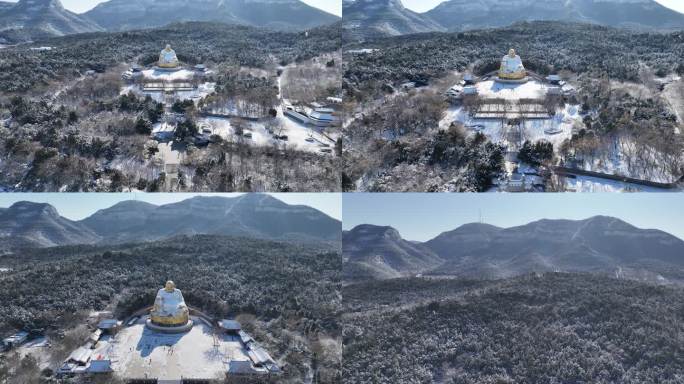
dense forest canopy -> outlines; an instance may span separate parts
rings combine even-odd
[[[101,33],[81,34],[43,40],[30,45],[22,45],[0,50],[0,88],[8,92],[24,92],[51,81],[76,77],[81,72],[92,70],[103,72],[108,68],[124,63],[137,62],[144,66],[157,60],[159,51],[167,44],[171,44],[178,53],[180,60],[188,64],[207,63],[225,63],[238,66],[263,67],[275,59],[277,63],[284,64],[305,60],[323,53],[338,50],[341,44],[339,23],[310,30],[307,34],[303,32],[277,32],[268,29],[212,23],[188,22],[155,29],[114,33]],[[33,50],[28,48],[41,46],[52,47],[52,50]]]
[[[499,383],[680,383],[684,378],[684,356],[680,353],[684,331],[684,302],[681,288],[657,286],[593,275],[552,273],[544,275],[529,275],[508,280],[481,282],[450,280],[403,279],[351,285],[344,288],[344,353],[343,376],[355,383]]]
[[[103,247],[83,246],[59,247],[46,250],[27,250],[19,254],[0,258],[0,264],[11,266],[11,271],[0,274],[0,283],[4,288],[0,294],[1,307],[0,328],[4,332],[14,329],[53,329],[65,326],[58,320],[68,313],[85,310],[103,310],[116,298],[116,310],[122,317],[153,302],[156,290],[168,279],[174,280],[183,291],[189,304],[218,317],[249,313],[268,319],[290,314],[303,316],[309,319],[308,329],[335,332],[337,307],[340,303],[339,288],[341,261],[338,251],[328,243],[285,243],[215,236],[194,236],[150,243]]]
[[[362,54],[346,54],[347,68],[344,79],[354,86],[362,88],[376,82],[427,81],[455,70],[462,71],[474,64],[476,73],[481,74],[498,69],[501,58],[512,47],[522,56],[526,68],[545,74],[562,70],[568,70],[576,73],[585,72],[605,73],[612,79],[638,81],[641,66],[646,65],[662,76],[675,72],[684,74],[684,35],[680,32],[665,34],[636,32],[587,24],[567,23],[546,21],[519,23],[509,27],[457,33],[432,33],[411,35],[375,40],[361,45],[357,43],[345,45],[345,51],[363,48],[373,48],[378,50]]]

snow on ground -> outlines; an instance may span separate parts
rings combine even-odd
[[[316,153],[320,153],[324,145],[328,145],[331,149],[335,143],[321,134],[318,128],[302,124],[286,116],[279,112],[276,123],[284,129],[275,131],[274,134],[288,136],[288,142],[277,140],[267,131],[267,123],[263,121],[250,121],[244,131],[245,133],[250,132],[252,135],[252,139],[244,137],[245,141],[258,146],[267,146],[284,143],[297,149]],[[218,135],[227,140],[236,140],[236,135],[229,118],[213,117],[200,118],[198,122],[201,131],[204,128],[209,128],[212,134]]]
[[[164,81],[173,81],[192,80],[195,74],[195,71],[184,69],[179,70],[175,71],[166,71],[154,69],[142,70],[143,75],[147,80]]]
[[[161,160],[161,161],[164,166],[171,165],[180,165],[184,157],[185,147],[184,145],[176,143],[172,141],[166,141],[158,144],[159,151],[156,155],[157,158]]]
[[[363,49],[347,50],[346,53],[351,54],[367,54],[372,53],[378,51],[378,49],[365,48]]]
[[[679,78],[671,83],[666,85],[663,92],[663,96],[671,107],[672,112],[676,115],[677,119],[680,124],[684,124],[684,92],[680,90],[684,88],[684,81]]]
[[[496,98],[509,100],[528,99],[542,99],[546,94],[546,89],[545,85],[537,81],[529,81],[522,84],[504,83],[491,80],[479,82],[476,85],[479,95],[484,98]]]
[[[37,360],[40,369],[50,368],[50,360],[51,356],[50,345],[46,337],[39,337],[39,338],[31,340],[16,348],[16,350],[22,358],[30,355]]]
[[[663,189],[650,187],[634,184],[586,176],[578,176],[575,178],[566,178],[565,183],[567,192],[593,193],[594,192],[663,192],[668,191]]]
[[[197,89],[189,91],[176,91],[174,98],[180,100],[199,100],[213,94],[215,91],[216,83],[207,82],[198,85]],[[142,89],[140,85],[133,84],[123,86],[120,93],[122,95],[128,94],[132,92],[137,95],[144,97],[149,95],[152,99],[163,104],[165,101],[165,97],[164,92],[159,91],[147,92]]]
[[[208,379],[225,377],[228,361],[250,361],[246,351],[238,338],[224,334],[215,335],[212,328],[197,318],[193,318],[195,325],[189,332],[180,334],[165,334],[152,331],[145,326],[146,317],[142,317],[135,325],[122,329],[115,338],[107,337],[99,343],[94,354],[94,359],[109,357],[112,361],[112,367],[118,376],[125,378],[143,378],[147,377],[170,380],[185,378]]]
[[[152,131],[153,135],[165,136],[166,135],[172,135],[175,129],[174,125],[164,122],[160,123],[157,123],[153,125]]]
[[[558,110],[555,116],[549,119],[528,119],[524,121],[524,140],[536,141],[545,140],[553,143],[556,149],[565,140],[571,138],[573,131],[573,126],[583,124],[578,105],[566,105],[565,108]],[[440,129],[445,129],[449,127],[451,123],[455,121],[461,123],[471,132],[479,131],[486,135],[491,141],[498,143],[505,143],[504,132],[510,128],[500,120],[496,119],[477,119],[473,117],[460,106],[458,107],[450,107],[439,125]]]
[[[643,145],[638,145],[629,137],[623,136],[617,138],[605,145],[593,156],[585,154],[579,166],[583,169],[610,174],[616,174],[639,179],[665,183],[671,183],[677,181],[679,176],[671,174],[674,159],[651,147]]]

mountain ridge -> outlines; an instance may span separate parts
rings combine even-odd
[[[345,0],[343,4],[344,14],[345,38],[352,41],[426,32],[459,32],[469,30],[506,27],[520,22],[531,21],[551,21],[576,22],[642,30],[677,30],[684,29],[684,14],[666,7],[653,0],[547,0],[543,1],[531,0],[448,0],[423,13],[414,12],[405,8],[400,0]]]
[[[89,11],[78,14],[65,9],[60,0],[20,0],[16,3],[0,2],[0,42],[21,42],[74,34],[105,31],[112,32],[155,28],[181,22],[220,22],[226,24],[243,25],[277,30],[296,31],[309,29],[338,22],[341,18],[297,0],[110,0],[99,4]]]
[[[289,205],[269,195],[252,196],[247,194],[236,197],[197,197],[170,204],[158,205],[135,201],[124,201],[100,210],[81,220],[73,221],[62,217],[52,205],[27,202],[20,202],[0,211],[0,251],[9,252],[23,248],[83,244],[98,244],[154,241],[178,236],[199,234],[237,236],[276,240],[317,241],[332,242],[339,241],[342,223],[311,207],[300,205]]]
[[[442,262],[420,269],[395,270],[396,274],[405,276],[415,274],[494,279],[507,278],[533,272],[589,272],[613,274],[617,276],[659,282],[674,280],[684,282],[684,240],[657,229],[642,229],[616,218],[604,216],[595,216],[582,220],[554,220],[544,219],[509,228],[502,228],[486,224],[472,223],[442,233],[423,243],[415,244],[416,250],[424,252],[422,256],[435,257]],[[353,280],[356,269],[348,252],[343,252],[346,262],[350,264],[346,274],[348,279]],[[353,249],[361,245],[345,243],[356,240],[346,235],[343,240],[343,250]],[[394,250],[387,247],[384,259],[392,259]],[[376,273],[371,278],[381,279],[389,277]],[[412,255],[418,259],[421,255]],[[377,270],[383,269],[376,265]]]
[[[334,23],[341,18],[296,0],[143,0],[111,0],[100,4],[83,14],[111,32],[134,29],[141,29],[164,26],[173,22],[192,21],[218,21],[230,24],[240,24],[277,29],[294,30],[301,30]]]

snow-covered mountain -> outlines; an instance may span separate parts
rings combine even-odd
[[[442,234],[427,242],[420,244],[409,243],[399,237],[396,231],[369,230],[362,226],[364,236],[350,236],[356,229],[343,236],[343,255],[345,259],[345,275],[348,280],[353,280],[353,273],[359,273],[358,278],[384,278],[417,273],[475,278],[505,278],[533,272],[594,272],[629,278],[659,282],[671,280],[684,282],[684,241],[660,230],[640,229],[616,218],[599,216],[583,220],[542,220],[513,228],[501,228],[484,224],[468,224]],[[391,270],[393,274],[370,274],[356,266],[360,260],[376,271]]]
[[[356,40],[369,38],[445,30],[444,28],[426,16],[412,11],[404,7],[400,0],[343,0],[343,27],[347,38]]]
[[[337,22],[340,18],[308,5],[298,0],[110,0],[83,14],[108,30],[115,31],[145,28],[163,26],[174,22],[191,21],[212,21],[288,30],[299,30]]]
[[[522,226],[505,229],[477,224],[465,226],[442,234],[423,244],[446,261],[430,273],[477,277],[503,278],[531,272],[545,272],[556,271],[618,273],[628,277],[656,280],[659,273],[669,270],[684,278],[684,241],[662,231],[637,228],[621,220],[610,217],[599,216],[584,220],[541,220]]]
[[[19,202],[8,208],[0,209],[0,251],[10,251],[22,248],[59,246],[64,245],[155,241],[176,236],[201,234],[250,237],[260,239],[340,242],[342,223],[311,207],[287,204],[268,195],[246,194],[235,198],[213,197],[196,197],[176,203],[158,206],[138,201],[125,201],[97,212],[84,220],[74,221],[62,217],[52,205],[27,202]]]
[[[268,195],[246,194],[235,198],[213,197],[197,197],[176,203],[159,206],[133,201],[122,202],[111,207],[97,212],[83,221],[85,225],[103,237],[106,242],[139,241],[155,240],[178,235],[195,234],[212,234],[242,236],[275,239],[313,239],[331,241],[340,240],[341,223],[310,207],[289,205]]]
[[[0,42],[18,42],[56,36],[97,31],[117,31],[158,27],[177,22],[194,21],[208,21],[270,28],[280,30],[301,30],[338,22],[340,18],[297,0],[111,0],[100,4],[84,14],[79,15],[65,9],[59,0],[20,0],[17,4],[0,1]]]
[[[0,35],[25,37],[22,40],[29,40],[43,37],[56,36],[88,32],[99,31],[103,29],[88,19],[67,10],[63,6],[60,0],[20,0],[16,4],[10,3],[0,3]]]
[[[607,26],[654,30],[684,29],[684,15],[665,7],[653,0],[463,0],[447,0],[428,12],[416,13],[403,7],[401,0],[344,0],[343,5],[345,33],[348,39],[361,40],[369,38],[435,31],[458,31],[483,28],[507,26],[517,22],[543,20],[592,23]]]
[[[519,21],[547,20],[570,21],[592,23],[609,26],[655,29],[684,29],[684,15],[663,6],[653,0],[487,0],[447,0],[425,14],[446,28],[454,31],[487,27],[503,27]]]

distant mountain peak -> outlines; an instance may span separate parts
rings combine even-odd
[[[24,40],[31,40],[54,36],[60,36],[69,34],[102,31],[100,27],[88,19],[67,10],[63,6],[60,0],[19,0],[16,4],[0,13],[0,38],[2,32],[12,31],[15,36],[24,35]]]
[[[404,7],[403,3],[399,0],[357,0],[343,2],[343,11],[344,17],[343,22],[346,38],[354,40],[435,31],[446,30],[424,14],[419,14]]]
[[[15,203],[8,208],[7,212],[12,213],[26,215],[43,215],[53,217],[61,217],[55,207],[47,203],[40,203],[25,201],[21,201]]]
[[[363,224],[356,226],[352,230],[348,232],[353,235],[369,235],[388,238],[397,239],[402,239],[402,238],[398,230],[390,226],[382,226],[367,224]]]
[[[372,278],[392,278],[410,274],[441,275],[471,278],[505,278],[535,272],[593,272],[613,275],[618,270],[621,277],[656,281],[669,271],[684,282],[684,241],[663,231],[650,229],[640,229],[618,218],[607,216],[596,216],[581,220],[544,219],[509,228],[500,228],[489,224],[473,223],[463,225],[453,230],[444,232],[424,243],[413,243],[403,240],[393,228],[370,225],[359,225],[343,236],[343,255],[345,259],[345,279],[350,280]]]

